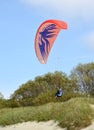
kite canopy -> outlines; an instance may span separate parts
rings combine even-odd
[[[53,44],[58,34],[61,29],[67,29],[67,23],[63,21],[55,20],[46,20],[48,21],[44,21],[39,27],[36,34],[35,41],[35,48],[36,54],[38,58],[39,61],[44,64],[47,62],[47,59]]]

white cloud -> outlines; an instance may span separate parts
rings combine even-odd
[[[35,8],[43,7],[40,9],[45,9],[45,8],[49,10],[50,12],[51,10],[54,11],[59,14],[63,14],[64,16],[64,14],[71,17],[76,17],[80,16],[82,18],[92,19],[94,16],[94,0],[38,0],[40,1],[36,0],[19,0],[22,2],[27,4],[32,7],[37,7]]]

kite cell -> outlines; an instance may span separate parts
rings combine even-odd
[[[57,36],[61,29],[67,29],[67,23],[63,21],[55,20],[47,20],[43,22],[39,27],[36,34],[35,41],[35,51],[39,61],[43,64],[46,64],[48,57],[49,54],[55,40]]]

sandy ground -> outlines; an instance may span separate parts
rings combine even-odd
[[[36,122],[29,122],[18,124],[5,127],[0,127],[0,130],[65,130],[67,129],[63,129],[58,126],[58,123],[57,123],[53,121],[50,121],[46,122],[38,122],[40,123]]]
[[[38,122],[40,123],[36,122],[29,122],[23,123],[19,124],[21,123],[14,125],[4,127],[0,127],[0,130],[67,130],[65,127],[64,129],[59,127],[58,125],[59,124],[53,121],[49,121],[47,122]],[[93,124],[87,127],[88,128],[80,129],[83,130],[94,130],[94,123],[91,123]]]

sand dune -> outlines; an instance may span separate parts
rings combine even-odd
[[[58,123],[51,120],[52,121],[42,122],[29,122],[21,123],[9,126],[4,127],[0,127],[0,130],[68,130],[65,128],[60,128],[58,125]],[[94,130],[94,123],[91,123],[93,124],[87,127],[88,128],[80,129],[83,130]]]
[[[21,123],[18,124],[5,127],[0,127],[0,130],[65,130],[67,129],[63,129],[58,126],[58,123],[56,123],[53,121],[49,121],[47,122],[38,122],[40,123],[36,122],[29,122],[23,123],[19,124]]]

